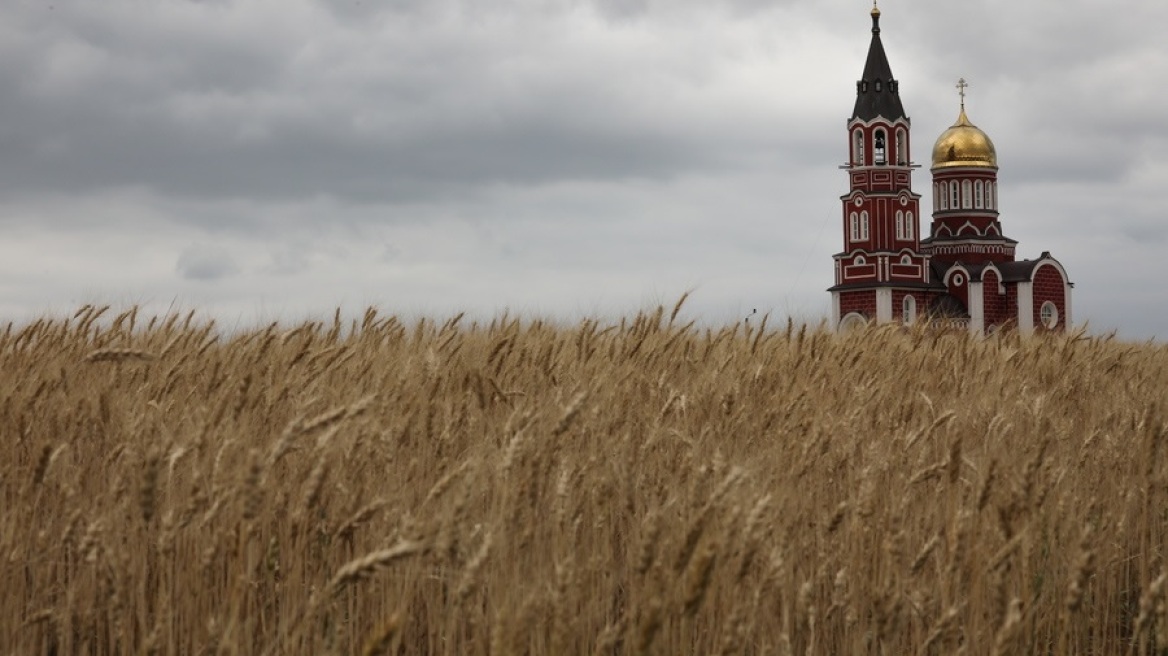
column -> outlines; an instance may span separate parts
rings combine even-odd
[[[1017,320],[1019,330],[1024,334],[1031,334],[1034,330],[1033,301],[1033,282],[1019,282],[1017,285]]]
[[[886,323],[892,321],[893,316],[892,311],[892,292],[891,288],[881,287],[876,289],[876,323]]]
[[[979,335],[983,334],[985,329],[984,310],[983,282],[973,282],[971,281],[968,286],[968,298],[969,302],[968,309],[970,316],[969,329],[971,333]]]

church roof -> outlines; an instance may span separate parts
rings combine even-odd
[[[943,281],[947,273],[954,264],[945,263],[935,260],[930,260],[931,276],[931,280],[940,288],[946,288]],[[969,267],[963,264],[968,269]]]
[[[891,121],[906,117],[898,92],[898,83],[894,78],[880,36],[880,10],[875,8],[872,11],[872,37],[862,78],[857,85],[857,98],[852,118],[868,121],[880,116]]]
[[[992,141],[986,133],[970,122],[966,113],[963,99],[959,116],[956,122],[939,137],[934,146],[932,158],[932,169],[956,167],[972,167],[997,168],[996,150]],[[961,85],[966,84],[962,78]]]
[[[1033,275],[1034,269],[1042,262],[1042,258],[1035,260],[1028,260],[998,263],[995,266],[1002,272],[1002,282],[1027,282],[1031,280]]]
[[[960,262],[951,263],[931,262],[934,281],[942,281],[952,268],[959,266],[965,270],[971,281],[978,282],[982,280],[985,269],[992,265],[1001,273],[1001,283],[1007,283],[1028,282],[1032,280],[1034,269],[1045,259],[1053,259],[1045,252],[1041,258],[1034,260],[1011,261],[991,263],[987,262],[975,264]]]

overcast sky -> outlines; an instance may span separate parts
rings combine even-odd
[[[351,314],[375,304],[387,313],[492,316],[501,311],[574,320],[584,316],[614,316],[674,300],[691,288],[688,315],[712,323],[736,321],[755,309],[778,320],[827,317],[834,254],[842,245],[839,196],[845,192],[846,125],[870,37],[869,2],[855,0],[3,0],[0,11],[0,319],[21,319],[91,303],[195,308],[232,325],[329,316],[338,305]],[[1168,191],[1168,3],[1143,0],[887,0],[881,5],[884,42],[913,126],[914,186],[930,208],[928,167],[932,143],[957,117],[956,79],[967,78],[969,118],[992,137],[999,153],[1001,221],[1023,259],[1050,250],[1075,282],[1074,319],[1134,339],[1168,336],[1168,228],[1163,197]]]

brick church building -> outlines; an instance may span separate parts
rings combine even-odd
[[[852,116],[848,121],[848,163],[840,167],[848,172],[850,191],[842,198],[843,251],[835,255],[835,285],[831,287],[833,325],[844,330],[865,323],[930,321],[982,333],[1009,326],[1025,332],[1065,329],[1071,322],[1071,285],[1064,267],[1046,251],[1036,259],[1015,260],[1016,241],[1005,236],[999,216],[996,150],[991,139],[965,115],[965,82],[960,80],[961,108],[957,121],[937,139],[932,151],[932,219],[926,235],[920,235],[920,196],[912,188],[911,127],[881,41],[880,10],[873,7],[871,41]]]

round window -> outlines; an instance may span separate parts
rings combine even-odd
[[[900,204],[903,206],[907,206],[908,202],[908,197],[903,195],[900,199]]]
[[[860,207],[862,205],[863,201],[861,197],[857,196],[854,200],[854,204],[856,207]]]
[[[953,276],[953,284],[958,287],[964,283],[964,278],[962,274],[958,273]]]
[[[1052,302],[1048,301],[1043,303],[1040,309],[1040,321],[1043,327],[1050,329],[1056,328],[1058,322],[1058,311],[1056,306]]]

